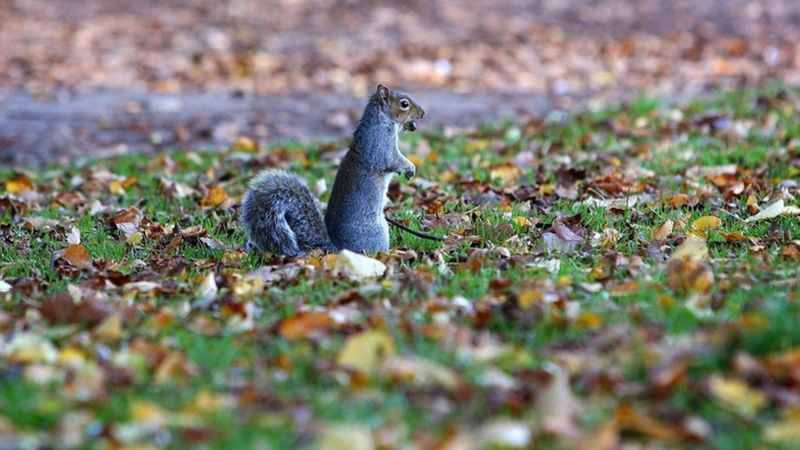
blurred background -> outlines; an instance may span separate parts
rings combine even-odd
[[[643,94],[667,98],[683,98],[729,88],[800,82],[800,0],[556,0],[500,1],[456,0],[367,1],[343,0],[1,0],[0,5],[0,163],[41,164],[79,155],[186,148],[219,148],[244,135],[264,143],[283,138],[313,140],[349,135],[364,103],[378,81],[409,91],[429,112],[422,127],[459,126],[587,108]]]

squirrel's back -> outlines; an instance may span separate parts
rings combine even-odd
[[[261,252],[267,251],[288,256],[296,256],[317,248],[334,251],[315,198],[305,183],[300,177],[282,170],[269,169],[263,171],[253,179],[241,205],[240,220],[248,239],[248,246],[254,247]]]

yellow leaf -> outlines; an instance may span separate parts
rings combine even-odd
[[[525,309],[529,309],[534,303],[540,302],[544,299],[540,290],[534,289],[529,289],[521,292],[518,296],[518,303],[521,308]]]
[[[20,363],[51,363],[55,361],[57,357],[57,351],[51,342],[42,336],[34,333],[17,333],[14,337],[5,347],[4,352],[8,357],[9,361]]]
[[[93,331],[95,336],[100,340],[104,342],[116,342],[122,337],[122,321],[119,313],[114,313],[108,317],[95,327]]]
[[[134,245],[138,245],[142,243],[144,235],[141,231],[136,231],[129,236],[127,237],[126,242],[127,244]]]
[[[250,153],[254,153],[258,151],[258,145],[255,140],[249,137],[245,136],[240,136],[235,139],[231,146],[231,151],[238,152]]]
[[[201,200],[201,206],[216,207],[222,204],[228,197],[226,192],[223,188],[219,186],[215,186],[208,190]]]
[[[524,228],[526,227],[530,227],[532,224],[530,220],[527,217],[523,216],[517,216],[515,217],[511,220],[519,226]]]
[[[456,373],[451,369],[436,362],[419,357],[396,357],[386,358],[380,366],[380,373],[381,377],[400,382],[422,386],[428,386],[437,385],[447,389],[455,389],[459,383],[459,379]]]
[[[667,238],[673,232],[674,224],[673,220],[667,220],[662,224],[658,226],[653,228],[651,232],[651,240],[662,240]]]
[[[265,285],[264,278],[257,276],[247,276],[234,282],[233,287],[233,292],[235,296],[241,299],[246,299],[254,296],[259,295],[263,292]]]
[[[336,424],[338,425],[329,425],[324,428],[316,441],[315,447],[319,450],[373,450],[376,448],[372,434],[369,428],[364,426],[356,425]]]
[[[706,243],[706,240],[701,237],[694,234],[689,234],[684,241],[671,255],[671,259],[679,259],[688,256],[700,260],[708,259],[709,255],[709,250]]]
[[[414,154],[408,154],[407,157],[412,163],[416,167],[420,167],[423,165],[423,161],[418,155]]]
[[[602,327],[603,323],[603,319],[598,315],[594,313],[588,312],[582,312],[578,317],[576,321],[576,326],[581,329],[596,330]]]
[[[718,217],[712,216],[704,216],[697,219],[692,225],[692,229],[699,232],[703,233],[708,230],[717,229],[721,225],[721,221]]]
[[[75,347],[67,347],[58,352],[58,363],[63,366],[73,368],[77,368],[83,366],[86,362],[86,355],[79,349]]]
[[[393,355],[395,351],[393,341],[390,335],[383,331],[377,330],[363,332],[349,337],[346,341],[343,348],[337,358],[337,364],[344,368],[351,369],[366,374],[373,374],[378,368],[381,361],[386,357]]]
[[[776,423],[770,424],[764,427],[762,435],[765,441],[774,444],[794,445],[800,442],[800,417],[795,416],[793,417],[788,417]]]
[[[19,175],[13,179],[5,181],[5,188],[8,193],[12,194],[16,194],[24,192],[34,190],[34,185],[31,179],[23,175]]]
[[[144,422],[158,424],[164,424],[167,422],[168,416],[167,412],[160,406],[152,402],[136,400],[131,405],[130,410],[131,420],[135,422]]]
[[[123,188],[123,183],[119,181],[112,181],[109,185],[109,192],[113,195],[120,195],[125,193],[124,186]]]
[[[493,179],[499,179],[505,184],[512,182],[518,178],[521,174],[520,169],[516,165],[509,163],[504,164],[495,166],[490,169],[490,177]]]
[[[766,398],[763,393],[751,388],[744,381],[733,378],[725,378],[716,374],[709,380],[709,387],[713,395],[728,408],[747,418],[751,418],[766,405]]]

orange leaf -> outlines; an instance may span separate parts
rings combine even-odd
[[[86,268],[91,266],[91,256],[85,247],[80,244],[72,244],[67,247],[64,253],[63,258],[76,267]]]
[[[215,186],[210,189],[203,197],[201,201],[201,206],[205,206],[216,207],[222,204],[227,198],[227,194],[223,187]]]
[[[286,319],[280,323],[280,333],[282,337],[289,340],[300,339],[305,339],[313,334],[332,329],[337,324],[329,315],[321,312],[302,312]]]

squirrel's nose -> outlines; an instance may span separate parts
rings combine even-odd
[[[415,174],[415,168],[408,168],[403,172],[403,176],[407,179],[409,180],[413,178]]]

